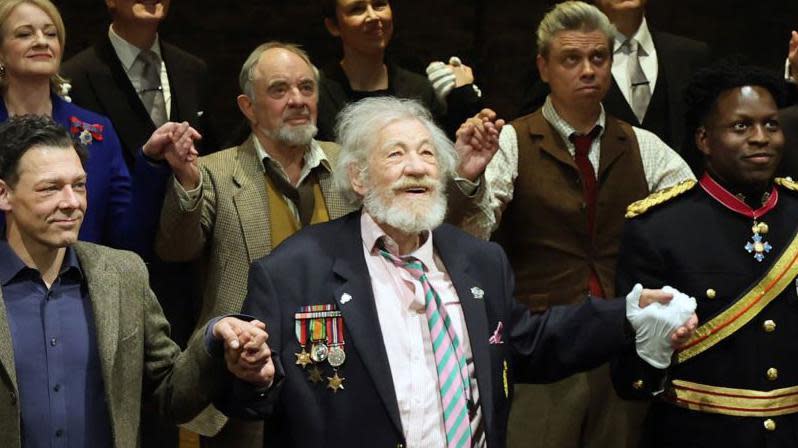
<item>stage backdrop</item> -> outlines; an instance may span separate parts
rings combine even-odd
[[[407,67],[421,72],[429,61],[457,55],[473,67],[488,104],[505,117],[514,118],[522,104],[522,94],[533,64],[534,29],[552,2],[541,0],[393,0],[396,33],[390,49],[393,57]],[[241,65],[249,52],[260,43],[274,38],[302,44],[319,66],[338,58],[338,42],[326,33],[319,13],[318,0],[172,0],[169,17],[162,27],[163,38],[206,60],[210,68],[213,85],[211,111],[225,133],[240,123],[241,117],[234,101],[238,93],[237,76]],[[778,70],[783,67],[790,30],[798,28],[798,0],[651,0],[648,7],[648,20],[651,27],[705,41],[710,44],[716,56],[739,53],[747,55],[751,62]],[[104,2],[97,0],[56,0],[65,20],[67,31],[66,58],[91,44],[106,32],[109,21]]]

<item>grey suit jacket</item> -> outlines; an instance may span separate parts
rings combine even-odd
[[[212,360],[205,349],[203,338],[196,338],[183,354],[169,336],[169,326],[154,295],[149,289],[147,271],[141,259],[132,253],[87,243],[78,242],[73,246],[86,279],[94,317],[106,399],[116,447],[137,447],[139,443],[139,421],[142,396],[152,398],[160,413],[170,420],[177,422],[187,421],[200,412],[212,398],[222,378],[223,364]],[[0,446],[10,448],[21,446],[20,425],[20,414],[14,354],[4,303],[0,291]]]

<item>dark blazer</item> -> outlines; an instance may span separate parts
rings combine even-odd
[[[123,68],[107,34],[93,46],[78,53],[63,64],[61,72],[72,84],[70,95],[76,104],[109,117],[114,124],[123,146],[127,164],[131,166],[138,150],[147,140],[156,128]],[[199,147],[202,154],[217,150],[214,132],[209,121],[211,111],[205,110],[208,103],[207,95],[210,91],[208,84],[207,67],[202,60],[170,44],[161,41],[161,53],[167,68],[171,95],[171,108],[170,121],[178,122],[187,121],[204,136]]]
[[[794,105],[780,110],[780,119],[785,138],[784,153],[779,172],[783,176],[789,176],[794,179],[798,179],[798,105]]]
[[[220,407],[232,415],[251,418],[266,417],[266,446],[393,447],[405,445],[398,406],[364,255],[360,227],[361,212],[354,212],[339,219],[307,228],[282,243],[272,254],[253,263],[250,271],[248,295],[242,311],[265,322],[270,334],[269,342],[280,379],[264,397],[238,387]],[[460,298],[472,348],[488,447],[503,447],[506,443],[506,427],[514,381],[549,382],[604,363],[627,342],[624,327],[624,301],[588,301],[574,307],[556,307],[543,314],[533,314],[513,301],[513,275],[504,252],[498,245],[477,239],[445,223],[433,232],[433,241]],[[346,361],[338,372],[345,378],[344,389],[334,393],[323,384],[313,384],[295,360],[300,348],[295,336],[294,314],[301,305],[332,304],[342,312],[345,328]],[[504,328],[501,345],[488,342],[500,322]],[[333,376],[330,367],[324,364],[324,375]],[[341,302],[343,294],[351,295],[351,300]]]
[[[202,337],[195,338],[187,351],[181,353],[179,348],[169,337],[169,325],[148,285],[147,271],[141,259],[131,253],[80,242],[72,245],[84,274],[90,300],[110,421],[115,447],[134,448],[140,445],[139,422],[142,397],[152,399],[161,415],[168,420],[186,421],[201,411],[219,388],[224,363],[210,358]],[[0,398],[0,446],[10,448],[22,447],[20,426],[37,422],[21,422],[15,361],[8,319],[0,290]]]
[[[638,121],[626,99],[617,85],[613,77],[610,89],[602,102],[607,112],[637,127],[641,127],[656,134],[673,149],[680,152],[684,136],[684,120],[685,106],[683,91],[695,71],[710,62],[710,50],[706,43],[680,36],[652,30],[651,34],[656,49],[659,70],[656,86],[643,123]],[[539,74],[535,71],[536,81],[527,93],[527,100],[520,115],[528,114],[542,106],[549,91],[548,85],[539,79]]]

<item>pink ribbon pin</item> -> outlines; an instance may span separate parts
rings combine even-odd
[[[500,321],[497,326],[496,330],[494,331],[492,335],[489,339],[489,343],[492,344],[503,344],[502,337],[503,325],[504,324]]]

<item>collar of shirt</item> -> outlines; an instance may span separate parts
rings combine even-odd
[[[361,232],[363,243],[370,254],[377,254],[379,250],[379,241],[382,237],[386,249],[394,255],[398,255],[398,245],[384,231],[364,209],[361,218]],[[438,270],[434,255],[434,248],[432,240],[432,232],[426,230],[421,236],[424,240],[418,249],[409,254],[402,256],[401,258],[412,256],[423,262],[428,271]]]
[[[635,34],[631,38],[638,42],[638,44],[645,52],[647,56],[653,55],[655,52],[655,48],[652,37],[645,18],[645,16]],[[616,30],[614,37],[614,53],[617,54],[621,51],[621,46],[629,38]]]
[[[5,286],[22,272],[27,270],[31,270],[35,271],[35,269],[28,267],[13,250],[6,240],[0,240],[0,286]],[[69,272],[74,272],[81,280],[83,276],[78,259],[74,251],[71,247],[67,247],[59,275],[63,275]]]
[[[301,184],[307,176],[312,170],[320,165],[329,172],[333,172],[330,163],[324,151],[314,138],[306,149],[303,157],[305,161],[298,184]],[[278,161],[274,160],[265,150],[256,136],[253,136],[254,145],[259,160],[271,163],[276,167],[278,172],[287,180],[289,180],[283,168]],[[260,165],[261,170],[265,171],[265,167]]]
[[[575,156],[575,147],[570,138],[571,135],[577,132],[570,124],[559,116],[551,101],[550,97],[547,97],[542,109],[542,113],[546,121],[550,123],[561,137],[571,155]],[[594,143],[600,141],[605,129],[606,114],[602,104],[601,106],[601,112],[594,126],[598,126],[600,129],[597,136],[594,139]],[[595,143],[591,148],[591,153],[596,145]]]
[[[113,30],[113,24],[109,28],[108,35],[112,45],[126,73],[128,73],[132,67],[141,50],[141,49],[125,40]],[[150,50],[157,54],[162,60],[158,34],[156,37]]]

